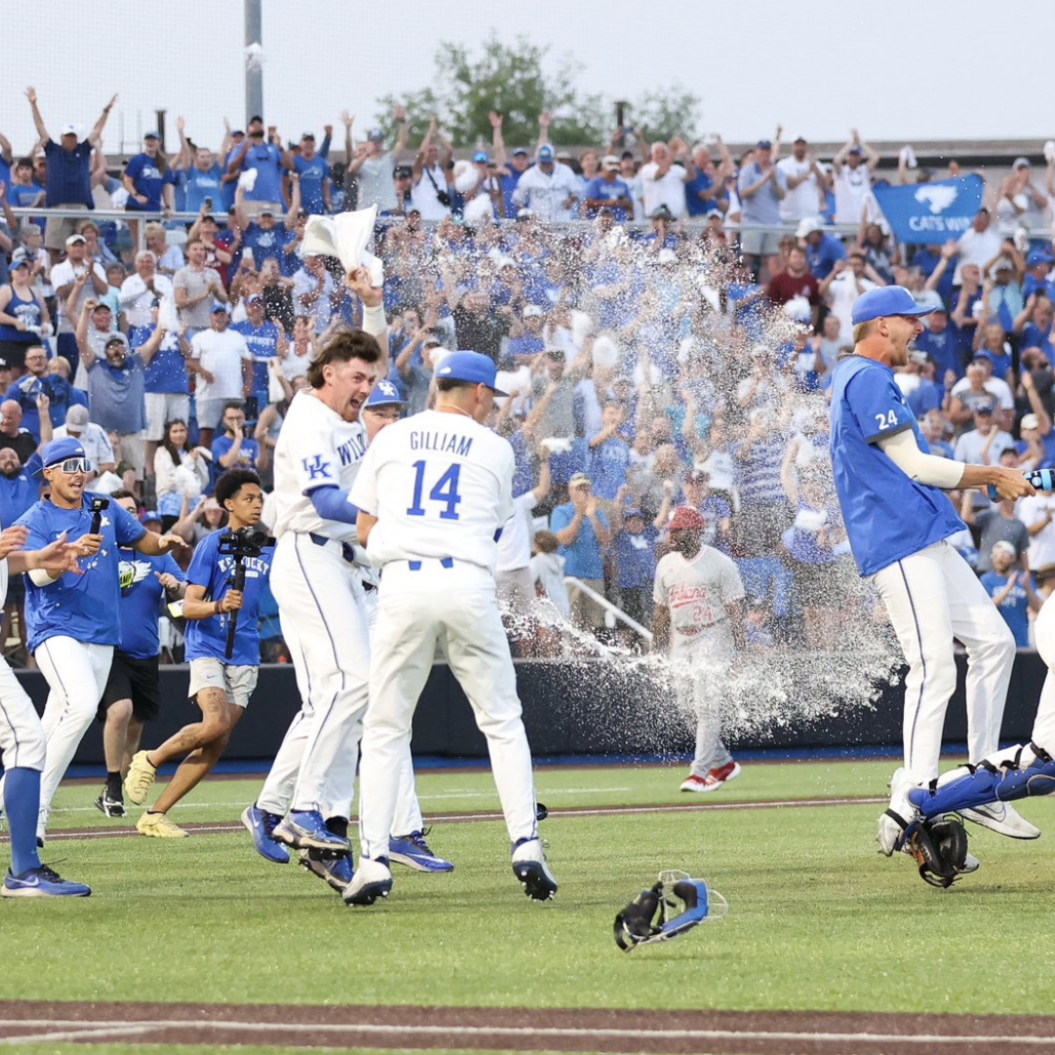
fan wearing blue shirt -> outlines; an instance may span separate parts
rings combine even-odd
[[[607,155],[601,161],[601,175],[590,181],[585,188],[583,206],[586,218],[593,219],[601,208],[609,209],[614,220],[621,223],[633,214],[633,200],[629,186],[619,178],[620,164],[619,159],[613,155]]]
[[[1028,611],[1032,608],[1038,612],[1044,600],[1035,593],[1028,571],[1023,571],[1017,567],[1017,554],[1013,543],[1001,540],[993,545],[991,555],[993,570],[980,576],[980,581],[1014,636],[1017,648],[1029,649]]]
[[[293,160],[293,168],[299,176],[301,200],[301,207],[310,214],[325,214],[331,212],[331,190],[330,167],[328,161],[316,151],[314,134],[306,131],[302,136],[300,144],[300,152]]]
[[[47,758],[41,781],[41,810],[37,834],[43,839],[52,798],[84,735],[94,719],[109,673],[113,651],[120,641],[120,606],[119,547],[131,548],[145,555],[157,556],[185,543],[177,536],[148,534],[135,518],[107,498],[84,491],[91,465],[80,442],[70,437],[50,441],[41,452],[42,472],[50,496],[34,505],[17,523],[28,528],[27,548],[39,549],[62,537],[73,541],[79,568],[55,578],[35,571],[27,577],[26,606],[28,646],[51,689],[45,714]]]
[[[217,486],[221,475],[230,469],[255,469],[259,458],[259,446],[256,441],[245,436],[246,414],[243,404],[237,401],[230,401],[224,405],[221,421],[223,432],[214,439],[211,445],[212,461],[211,465],[213,486]]]
[[[164,207],[166,213],[173,209],[172,175],[160,150],[160,140],[157,132],[149,130],[144,137],[144,150],[130,159],[125,169],[122,179],[124,187],[128,192],[127,211],[161,212]]]
[[[904,710],[904,766],[893,775],[891,808],[879,818],[878,842],[888,857],[901,847],[904,828],[918,814],[907,798],[910,790],[937,780],[945,713],[957,679],[952,639],[961,640],[968,652],[967,698],[969,759],[974,763],[996,750],[1015,650],[1013,637],[968,564],[947,540],[965,527],[942,490],[993,486],[1001,498],[1016,498],[1036,492],[1019,472],[998,466],[973,465],[931,455],[915,417],[895,381],[893,368],[907,365],[913,341],[924,330],[920,318],[932,309],[918,304],[904,287],[887,285],[860,295],[852,309],[854,353],[838,362],[833,372],[831,408],[831,451],[834,480],[851,549],[860,572],[877,589],[908,662]],[[967,818],[1006,834],[1032,828],[1009,806],[997,813],[984,806],[966,813]]]
[[[186,658],[190,665],[189,696],[202,711],[202,720],[186,726],[153,751],[140,751],[133,757],[125,784],[126,795],[135,805],[144,803],[159,766],[183,756],[183,761],[152,807],[136,823],[140,833],[149,837],[178,838],[188,834],[168,819],[167,813],[210,772],[221,756],[255,689],[260,661],[259,606],[269,576],[274,552],[273,543],[258,526],[263,507],[263,494],[258,476],[248,469],[232,469],[221,476],[214,493],[218,504],[229,513],[228,530],[207,535],[198,545],[189,568],[183,614],[186,621]],[[234,589],[236,579],[244,571],[244,587]]]
[[[256,174],[252,188],[244,190],[244,198],[247,203],[253,203],[256,212],[266,206],[279,213],[283,212],[282,177],[284,171],[292,170],[293,160],[288,151],[283,148],[281,137],[275,129],[270,134],[270,141],[266,143],[263,119],[255,115],[249,122],[246,136],[238,150],[234,152],[227,167],[227,176],[255,170]]]
[[[172,601],[180,599],[185,591],[185,576],[170,553],[159,556],[140,555],[131,549],[121,548],[119,569],[121,594],[120,613],[120,642],[115,652],[97,716],[104,724],[103,741],[107,782],[94,804],[107,817],[125,817],[122,781],[132,756],[138,751],[144,722],[156,720],[160,710],[161,694],[159,663],[159,612],[162,598]],[[129,491],[119,490],[111,494],[111,501],[136,517],[137,507],[134,496]],[[148,530],[161,534],[161,519],[157,512],[146,512],[138,519]]]
[[[258,293],[253,293],[246,300],[247,320],[230,325],[232,330],[242,334],[253,356],[253,397],[256,401],[256,411],[268,404],[269,370],[269,361],[284,354],[285,339],[276,324],[266,317],[263,297]]]

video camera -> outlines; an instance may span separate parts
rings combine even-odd
[[[235,531],[225,531],[220,537],[218,545],[218,553],[235,557],[236,561],[249,557],[258,557],[264,548],[275,545],[275,539],[269,536],[266,530],[259,526],[247,526]]]

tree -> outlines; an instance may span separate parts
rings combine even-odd
[[[504,45],[493,31],[478,54],[471,53],[465,46],[447,41],[439,44],[435,58],[435,75],[430,79],[431,87],[396,96],[390,95],[377,100],[382,109],[377,120],[390,136],[395,131],[391,113],[399,102],[407,109],[409,144],[416,145],[423,138],[433,113],[455,146],[470,147],[491,141],[491,127],[487,114],[494,109],[504,115],[503,134],[507,146],[528,145],[538,140],[538,116],[547,109],[553,115],[549,135],[554,145],[606,144],[614,122],[612,104],[601,94],[583,94],[575,84],[580,65],[571,54],[550,61],[550,48],[536,45],[519,35],[512,46]],[[689,136],[698,121],[699,99],[677,84],[668,91],[655,90],[647,93],[632,110],[636,121],[656,137],[678,134]]]

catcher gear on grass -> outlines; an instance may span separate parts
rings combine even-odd
[[[932,822],[922,822],[915,826],[907,838],[908,850],[918,864],[920,877],[930,885],[947,888],[961,875],[976,868],[977,864],[972,861],[973,867],[968,867],[967,835],[962,823],[958,819],[951,818]]]
[[[705,881],[690,878],[687,873],[679,871],[664,871],[659,874],[658,881],[649,889],[644,891],[616,916],[614,926],[615,941],[623,951],[628,952],[641,945],[665,941],[677,937],[705,921],[724,918],[728,913],[728,903],[722,895],[709,889]]]

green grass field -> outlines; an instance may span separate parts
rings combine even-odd
[[[1020,812],[1049,832],[1035,843],[1017,842],[968,826],[982,869],[945,892],[924,885],[908,857],[883,858],[873,842],[878,805],[790,806],[684,813],[663,806],[884,795],[891,762],[746,764],[741,778],[713,796],[679,795],[680,767],[539,769],[538,796],[555,812],[542,826],[561,891],[552,904],[530,903],[511,874],[504,825],[493,821],[443,821],[429,836],[434,849],[457,862],[452,875],[421,875],[398,868],[392,897],[370,909],[348,909],[330,889],[299,867],[270,865],[255,854],[247,834],[201,834],[184,840],[112,839],[53,840],[43,858],[95,889],[88,901],[5,901],[0,906],[0,999],[209,1002],[724,1009],[882,1010],[1033,1014],[1047,1011],[1055,981],[1055,948],[1050,941],[1055,832],[1047,802],[1025,802]],[[662,868],[683,868],[728,897],[731,915],[673,942],[624,954],[613,944],[612,917]],[[423,772],[418,785],[425,813],[491,810],[498,805],[489,773]],[[178,822],[234,822],[259,785],[256,779],[208,781],[173,817]],[[60,790],[53,828],[114,827],[90,806],[98,788],[80,785]],[[559,811],[613,804],[657,807],[628,815],[561,816]]]

